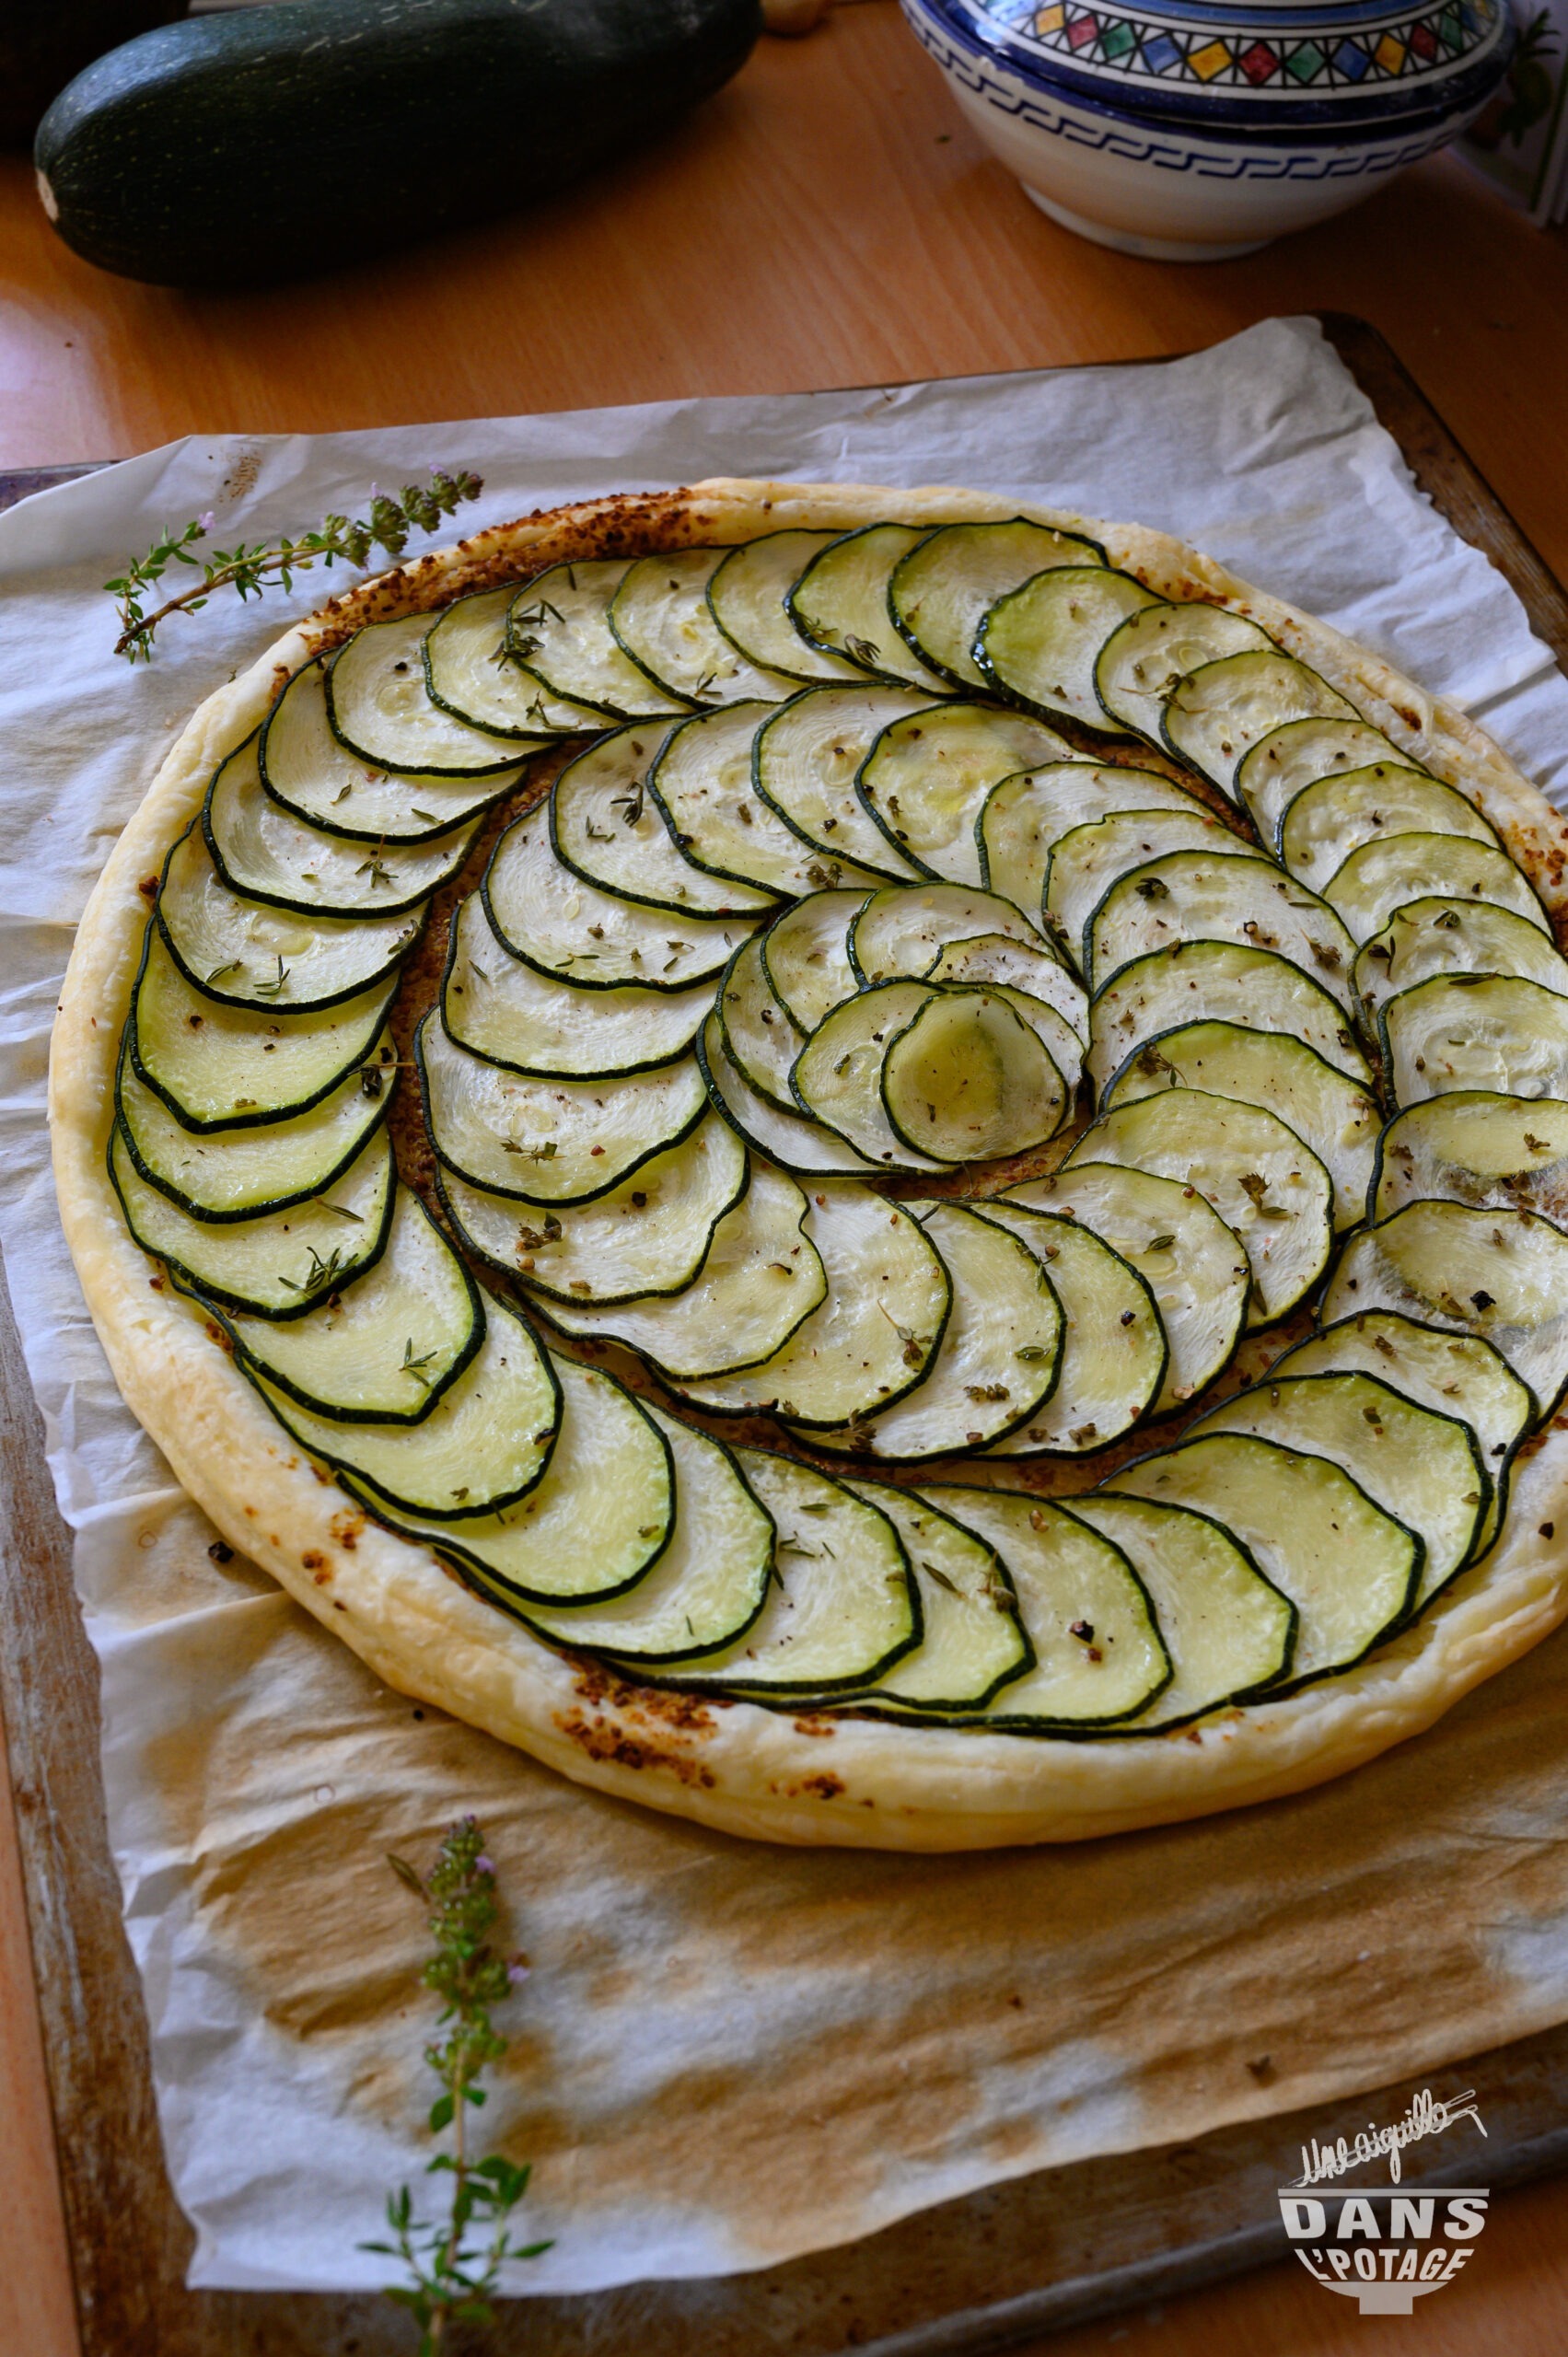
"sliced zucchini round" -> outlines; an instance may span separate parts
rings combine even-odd
[[[1042,1023],[1027,1021],[1010,993],[948,988],[934,992],[887,1047],[880,1094],[893,1132],[908,1145],[947,1164],[1006,1157],[1043,1144],[1056,1133],[1072,1110],[1071,1085],[1041,1037]],[[884,985],[893,992],[912,986]],[[1053,1012],[1040,1006],[1041,1018]]]
[[[604,1194],[653,1156],[676,1145],[696,1127],[707,1107],[701,1070],[690,1055],[641,1074],[584,1081],[534,1079],[507,1073],[452,1042],[434,1009],[420,1022],[414,1044],[423,1091],[426,1130],[439,1160],[473,1186],[546,1206]]]
[[[552,693],[619,721],[686,710],[688,702],[656,681],[625,653],[610,627],[610,606],[629,566],[626,559],[591,559],[554,564],[517,591],[506,620],[506,645],[514,658],[538,677]]]
[[[1455,834],[1407,833],[1369,841],[1350,854],[1324,888],[1323,898],[1335,909],[1358,946],[1380,932],[1397,910],[1414,900],[1441,896],[1462,902],[1483,901],[1513,911],[1551,937],[1551,922],[1535,891],[1516,865],[1500,848]]]
[[[873,984],[898,978],[922,978],[930,974],[946,945],[991,933],[1040,949],[1040,928],[1011,902],[976,887],[935,881],[918,886],[886,886],[870,896],[854,917],[846,946],[851,963],[861,982]]]
[[[948,682],[921,659],[897,628],[889,606],[889,583],[895,567],[925,536],[918,528],[883,521],[847,532],[811,557],[788,594],[785,603],[797,631],[818,650],[848,659],[856,668],[879,679],[909,683],[935,695],[948,692]]]
[[[921,1643],[879,1678],[872,1693],[854,1697],[856,1706],[868,1701],[895,1704],[899,1713],[935,1717],[983,1709],[1003,1685],[1029,1666],[1031,1655],[1008,1573],[995,1550],[914,1491],[857,1480],[848,1486],[888,1516],[903,1544],[918,1592],[922,1617]]]
[[[854,995],[860,982],[849,955],[849,934],[868,896],[861,890],[843,888],[815,893],[782,912],[761,938],[761,963],[770,989],[803,1034],[810,1034],[832,1009]]]
[[[1005,1228],[954,1201],[910,1205],[941,1256],[950,1283],[953,1301],[942,1341],[923,1383],[869,1423],[812,1433],[814,1446],[846,1449],[891,1462],[914,1462],[988,1446],[1029,1420],[1055,1388],[1062,1351],[1063,1317],[1042,1263]]]
[[[915,712],[886,727],[874,742],[855,783],[860,799],[891,842],[926,874],[960,885],[980,886],[981,864],[975,826],[986,795],[1002,779],[1040,764],[1072,758],[1072,749],[1055,731],[1021,714],[968,702]]]
[[[1010,900],[1032,916],[1041,909],[1052,845],[1071,830],[1120,811],[1158,809],[1193,814],[1205,808],[1195,795],[1154,772],[1134,767],[1080,761],[1051,763],[1001,781],[987,795],[975,824],[982,877],[989,888]]]
[[[752,770],[754,739],[760,726],[778,706],[753,702],[700,714],[675,727],[650,773],[649,790],[673,840],[686,858],[705,875],[767,900],[796,898],[846,881],[868,888],[876,878],[843,857],[827,855],[770,806],[756,791]]]
[[[1069,1100],[1063,1116],[1064,1121],[1072,1116],[1084,1065],[1084,1043],[1080,1032],[1048,1001],[1005,984],[975,985],[983,996],[991,996],[1013,1011],[1036,1035],[1062,1075]]]
[[[916,543],[893,567],[887,599],[893,622],[908,645],[934,671],[960,690],[983,688],[989,683],[972,657],[974,641],[985,611],[1005,596],[1053,566],[1104,564],[1105,553],[1097,542],[1019,517],[1001,521],[959,523],[937,528]]]
[[[1568,999],[1533,981],[1493,974],[1438,974],[1386,1000],[1377,1011],[1385,1063],[1396,1102],[1405,1106],[1456,1091],[1481,1090],[1519,1097],[1568,1097]]]
[[[1170,1088],[1190,1087],[1264,1108],[1280,1118],[1316,1154],[1333,1181],[1334,1224],[1339,1233],[1359,1225],[1365,1217],[1380,1125],[1378,1108],[1368,1089],[1341,1072],[1298,1038],[1252,1029],[1230,1022],[1202,1020],[1144,1041],[1124,1062],[1102,1094],[1103,1111]]]
[[[883,1067],[890,1045],[935,995],[928,985],[904,980],[878,985],[839,1005],[820,1023],[801,1050],[790,1072],[791,1084],[799,1109],[844,1138],[875,1166],[886,1170],[932,1172],[942,1169],[944,1157],[934,1158],[916,1148],[891,1124],[883,1094]]]
[[[1568,998],[1568,963],[1535,923],[1494,905],[1432,898],[1415,900],[1399,909],[1385,926],[1358,951],[1353,975],[1358,1001],[1370,1017],[1392,996],[1433,976],[1458,971],[1516,976]]]
[[[1438,1199],[1483,1207],[1526,1209],[1568,1228],[1568,1101],[1482,1091],[1462,1091],[1435,1097],[1400,1112],[1381,1133],[1369,1193],[1369,1217],[1379,1222],[1412,1200]]]
[[[1149,1595],[1174,1669],[1170,1682],[1152,1703],[1116,1731],[1127,1735],[1152,1734],[1187,1724],[1228,1702],[1240,1701],[1278,1679],[1290,1662],[1298,1620],[1295,1606],[1261,1573],[1237,1540],[1210,1518],[1180,1506],[1101,1492],[1063,1501],[1064,1509],[1122,1550]]]
[[[600,1077],[644,1071],[667,1063],[691,1047],[714,1000],[711,980],[681,993],[630,987],[589,991],[541,972],[516,958],[496,937],[481,895],[473,893],[460,905],[451,929],[442,999],[442,1020],[450,1039],[490,1062],[531,1076]]]
[[[1160,745],[1164,701],[1182,679],[1206,663],[1247,650],[1272,648],[1273,643],[1260,626],[1241,614],[1202,601],[1179,600],[1144,607],[1129,615],[1107,638],[1095,663],[1094,682],[1099,702],[1110,724]]]
[[[697,1054],[710,1102],[743,1141],[796,1177],[813,1178],[874,1171],[877,1167],[837,1134],[801,1116],[784,1113],[757,1092],[726,1050],[717,1014],[711,1015],[697,1040]]]
[[[357,1424],[314,1414],[258,1375],[252,1378],[280,1422],[313,1457],[332,1469],[355,1475],[361,1496],[375,1500],[378,1509],[454,1522],[499,1512],[524,1497],[541,1478],[551,1459],[561,1416],[561,1385],[550,1361],[523,1318],[494,1296],[483,1302],[484,1331],[481,1348],[416,1425]]]
[[[1193,1431],[1245,1433],[1330,1459],[1393,1518],[1419,1535],[1425,1550],[1413,1608],[1423,1606],[1469,1560],[1481,1529],[1491,1484],[1469,1424],[1419,1404],[1370,1373],[1344,1371],[1282,1376],[1273,1369],[1266,1379],[1206,1413]]]
[[[217,877],[231,892],[309,917],[320,914],[381,918],[407,913],[456,874],[467,856],[479,823],[473,819],[412,844],[366,844],[298,818],[263,792],[261,783],[254,737],[221,765],[210,784],[200,824]]]
[[[1081,984],[1059,959],[1042,948],[996,934],[983,934],[947,944],[926,977],[932,981],[981,987],[991,984],[1008,993],[1010,1003],[1026,998],[1053,1009],[1074,1037],[1079,1065],[1089,1037],[1088,1001]]]
[[[678,1510],[670,1442],[649,1411],[610,1374],[556,1356],[551,1362],[561,1396],[556,1438],[542,1475],[516,1504],[455,1523],[395,1511],[350,1471],[340,1474],[344,1487],[394,1527],[428,1542],[488,1593],[509,1604],[600,1603],[633,1591],[671,1542]]]
[[[1528,1428],[1533,1411],[1532,1396],[1494,1348],[1476,1335],[1440,1330],[1391,1310],[1356,1311],[1304,1341],[1277,1361],[1270,1374],[1278,1376],[1353,1371],[1373,1374],[1419,1405],[1463,1420],[1471,1430],[1488,1474],[1488,1495],[1475,1550],[1478,1556],[1493,1542],[1501,1519],[1509,1463],[1516,1445]]]
[[[380,1036],[396,980],[389,980],[326,1010],[259,1017],[255,1007],[236,1007],[196,990],[176,965],[157,924],[149,922],[128,1028],[129,1055],[138,1076],[187,1128],[197,1131],[250,1127],[317,1105],[349,1074],[366,1066],[374,1053],[383,1063],[396,1056],[390,1040]]]
[[[1220,855],[1247,855],[1253,848],[1195,803],[1187,807],[1123,811],[1070,829],[1051,847],[1046,876],[1044,908],[1076,966],[1086,971],[1090,959],[1090,925],[1101,900],[1122,876],[1174,851],[1205,851]]]
[[[716,1654],[735,1644],[761,1615],[772,1582],[775,1542],[773,1521],[742,1476],[735,1457],[724,1444],[665,1414],[651,1402],[642,1402],[645,1411],[668,1442],[675,1469],[675,1516],[672,1536],[658,1558],[630,1592],[613,1599],[527,1609],[528,1626],[555,1643],[630,1663],[655,1666]]]
[[[751,1167],[749,1185],[738,1202],[714,1223],[698,1273],[683,1290],[606,1304],[552,1291],[540,1306],[558,1327],[575,1336],[621,1341],[641,1354],[668,1381],[685,1386],[770,1362],[824,1299],[828,1286],[818,1253],[803,1231],[807,1201],[793,1178],[759,1162]],[[540,1294],[530,1276],[523,1282]]]
[[[337,834],[375,845],[422,842],[480,813],[516,786],[522,772],[517,764],[531,747],[520,743],[511,747],[513,766],[479,774],[394,773],[353,753],[334,734],[329,720],[324,660],[318,658],[304,667],[287,684],[261,728],[259,748],[260,772],[266,794],[304,823],[329,827]]]
[[[435,704],[427,691],[423,644],[435,619],[426,612],[363,625],[328,662],[325,672],[325,708],[329,727],[343,748],[370,766],[422,779],[429,774],[475,779],[513,768],[518,760],[518,744],[512,737],[478,728]]]
[[[1354,706],[1306,665],[1274,649],[1253,649],[1225,656],[1189,673],[1171,692],[1165,704],[1160,734],[1168,749],[1235,800],[1239,798],[1237,773],[1249,749],[1289,722],[1319,717],[1355,721],[1361,718]]]
[[[736,952],[721,981],[715,1004],[726,1053],[749,1086],[779,1111],[794,1116],[799,1111],[790,1086],[790,1074],[804,1036],[772,990],[762,960],[762,935],[754,935]]]
[[[785,604],[790,591],[813,557],[842,536],[835,531],[793,528],[764,535],[732,549],[716,569],[708,585],[708,604],[722,634],[738,652],[759,667],[805,683],[861,679],[865,675],[854,662],[814,647],[796,629]]]
[[[1095,668],[1101,648],[1115,629],[1135,611],[1162,601],[1129,575],[1104,565],[1050,566],[1000,598],[982,616],[971,649],[976,667],[991,688],[1046,716],[1061,714],[1101,730],[1111,727],[1095,686]]]
[[[1173,1668],[1142,1583],[1123,1550],[1084,1522],[1029,1493],[945,1484],[925,1491],[931,1502],[995,1550],[1007,1568],[1034,1658],[1032,1665],[1002,1689],[974,1723],[1022,1733],[1063,1731],[1098,1732],[1146,1708],[1169,1683]]]
[[[1236,776],[1237,796],[1249,814],[1267,850],[1277,851],[1283,815],[1295,796],[1310,784],[1333,775],[1353,773],[1371,765],[1409,770],[1420,768],[1383,734],[1361,718],[1316,714],[1284,723],[1257,740],[1244,757]]]
[[[128,1043],[122,1048],[116,1083],[116,1109],[130,1158],[143,1179],[199,1219],[221,1223],[250,1220],[263,1213],[281,1213],[334,1187],[361,1155],[370,1132],[383,1120],[390,1094],[381,1077],[380,1042],[366,1063],[304,1110],[243,1128],[194,1132],[184,1127],[164,1101],[141,1082],[130,1060]]]
[[[1105,1491],[1183,1506],[1205,1515],[1236,1538],[1269,1581],[1294,1604],[1299,1618],[1287,1676],[1269,1689],[1272,1698],[1355,1666],[1402,1620],[1417,1591],[1423,1549],[1420,1538],[1375,1504],[1341,1468],[1326,1457],[1244,1434],[1204,1433],[1122,1468],[1104,1484]]]
[[[757,698],[777,702],[794,692],[795,680],[750,663],[721,634],[707,601],[708,582],[728,552],[721,548],[687,548],[643,557],[627,566],[609,607],[610,628],[623,651],[676,705],[720,706]]]
[[[398,1185],[386,1247],[371,1265],[313,1305],[309,1314],[285,1322],[216,1309],[248,1373],[262,1376],[296,1403],[332,1421],[408,1426],[420,1423],[472,1360],[483,1339],[486,1319],[475,1282],[410,1189]]]
[[[1197,1395],[1228,1365],[1242,1333],[1251,1273],[1248,1254],[1238,1237],[1194,1186],[1137,1167],[1091,1160],[1069,1166],[1051,1178],[1023,1182],[1005,1200],[1089,1229],[1143,1279],[1156,1309],[1168,1350],[1151,1412],[1165,1413]],[[1128,1325],[1139,1323],[1136,1308]]]
[[[838,1693],[876,1681],[919,1643],[922,1632],[920,1605],[902,1543],[889,1518],[847,1486],[791,1457],[746,1447],[736,1454],[747,1482],[772,1518],[777,1531],[772,1581],[763,1610],[738,1643],[724,1654],[679,1669],[679,1682],[766,1699]]]
[[[1533,1395],[1538,1422],[1553,1413],[1568,1381],[1568,1235],[1529,1211],[1485,1209],[1438,1201],[1417,1201],[1352,1238],[1332,1273],[1320,1311],[1326,1325],[1362,1310],[1393,1309],[1425,1324],[1475,1333],[1495,1348]]]
[[[1041,1262],[1061,1306],[1063,1319],[1062,1357],[1056,1385],[1048,1399],[1016,1433],[992,1445],[988,1456],[1084,1455],[1109,1445],[1138,1422],[1162,1390],[1169,1360],[1166,1332],[1152,1292],[1140,1273],[1086,1225],[1037,1210],[1009,1197],[976,1202],[971,1208],[1014,1233]]]
[[[1464,795],[1422,772],[1381,761],[1352,772],[1334,772],[1300,790],[1286,807],[1280,828],[1279,849],[1283,865],[1301,881],[1321,893],[1352,853],[1366,844],[1405,833],[1446,834],[1496,845],[1495,831]]]
[[[510,652],[506,635],[507,616],[517,591],[510,585],[500,589],[477,592],[459,598],[441,612],[423,641],[426,691],[436,707],[493,735],[535,741],[596,731],[603,726],[603,714],[556,696]]]
[[[164,1262],[185,1287],[226,1308],[274,1318],[302,1316],[329,1292],[369,1266],[386,1246],[392,1207],[396,1171],[385,1126],[378,1127],[329,1192],[285,1210],[238,1221],[215,1222],[197,1218],[144,1178],[134,1165],[122,1127],[117,1121],[110,1145],[110,1173],[132,1235],[143,1250]]]
[[[1352,1004],[1354,946],[1338,913],[1264,858],[1246,855],[1237,845],[1237,856],[1212,849],[1171,852],[1126,873],[1103,895],[1084,932],[1091,989],[1098,993],[1109,979],[1136,958],[1182,941],[1241,939],[1253,946],[1272,951],[1313,976],[1347,1011]]]
[[[756,792],[773,812],[819,853],[900,881],[921,880],[921,868],[897,847],[855,792],[855,780],[879,734],[894,720],[930,708],[927,695],[915,690],[866,682],[855,687],[826,685],[804,689],[763,721],[753,740],[752,772]]]
[[[487,916],[497,937],[512,954],[537,970],[590,993],[635,985],[649,991],[685,993],[703,978],[718,973],[755,918],[679,915],[600,890],[561,865],[552,845],[548,808],[539,806],[512,822],[495,844],[481,887]]]
[[[553,783],[549,803],[552,843],[558,860],[589,885],[630,901],[684,915],[718,916],[766,910],[774,895],[694,866],[679,847],[659,804],[647,789],[648,773],[668,738],[667,730],[633,722],[598,740],[563,769]]]
[[[1235,942],[1206,940],[1178,944],[1135,959],[1120,970],[1091,1001],[1090,1076],[1101,1091],[1142,1043],[1197,1020],[1221,1020],[1266,1032],[1295,1036],[1354,1081],[1370,1084],[1370,1071],[1339,1003],[1301,968],[1271,952]]]
[[[331,1007],[358,997],[390,976],[424,929],[424,911],[356,918],[294,914],[237,895],[219,879],[198,823],[194,822],[168,853],[158,894],[157,920],[174,961],[198,991],[228,1004],[260,1010]]]
[[[822,1429],[868,1421],[886,1412],[923,1378],[939,1347],[951,1304],[945,1265],[915,1220],[900,1206],[857,1184],[827,1182],[812,1189],[805,1235],[819,1253],[827,1282],[826,1296],[772,1359],[725,1378],[682,1385],[693,1403],[722,1414],[772,1412],[794,1423]]]
[[[1101,1118],[1076,1143],[1063,1169],[1100,1161],[1128,1166],[1191,1185],[1214,1209],[1244,1247],[1252,1272],[1248,1324],[1272,1323],[1297,1304],[1324,1272],[1332,1246],[1332,1184],[1321,1162],[1279,1118],[1262,1108],[1183,1087],[1125,1105]]]
[[[717,1115],[709,1114],[684,1142],[645,1164],[626,1181],[585,1203],[543,1208],[472,1187],[454,1175],[436,1173],[441,1200],[456,1230],[476,1253],[509,1275],[525,1277],[534,1294],[572,1303],[622,1301],[678,1293],[695,1280],[707,1257],[716,1225],[739,1202],[748,1187],[749,1168],[745,1145]]]

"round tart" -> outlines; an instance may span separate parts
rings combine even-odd
[[[1342,1772],[1426,1725],[1563,1617],[1568,1453],[1553,1415],[1568,1378],[1568,968],[1556,945],[1568,829],[1483,732],[1353,644],[1164,536],[967,493],[727,482],[572,507],[492,530],[332,600],[195,713],[113,852],[77,934],[54,1034],[51,1104],[62,1213],[88,1302],[125,1398],[213,1522],[389,1682],[604,1790],[761,1839],[935,1850],[1086,1837],[1269,1799]]]

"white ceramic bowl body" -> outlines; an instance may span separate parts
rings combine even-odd
[[[1457,136],[1500,84],[1513,49],[1513,25],[1501,0],[1460,0],[1399,12],[1375,0],[1321,0],[1315,6],[1227,5],[1227,0],[1144,0],[1134,10],[1115,0],[901,0],[906,17],[981,137],[1047,214],[1093,240],[1152,258],[1200,261],[1243,253],[1342,211]]]

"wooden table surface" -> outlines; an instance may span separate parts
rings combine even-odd
[[[123,456],[191,431],[331,429],[671,397],[793,389],[1176,353],[1208,343],[1270,314],[1324,308],[1361,313],[1383,331],[1554,570],[1568,578],[1568,241],[1527,227],[1452,161],[1425,165],[1343,219],[1236,263],[1191,267],[1138,262],[1086,245],[1042,218],[978,145],[888,0],[860,0],[803,42],[765,41],[738,83],[665,142],[535,215],[454,237],[361,270],[261,294],[190,296],[108,278],[77,262],[47,230],[23,157],[0,158],[0,469]],[[1365,2320],[1289,2264],[1050,2341],[1051,2357],[1124,2349],[1130,2357],[1536,2357],[1568,2347],[1568,2181],[1500,2200],[1469,2270],[1410,2320]],[[8,1794],[0,1781],[0,2351],[15,2357],[75,2357],[75,2336]]]

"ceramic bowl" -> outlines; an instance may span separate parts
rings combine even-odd
[[[901,0],[906,17],[983,139],[1050,216],[1095,241],[1154,259],[1204,261],[1247,252],[1347,208],[1460,133],[1502,83],[1516,39],[1505,0]]]

